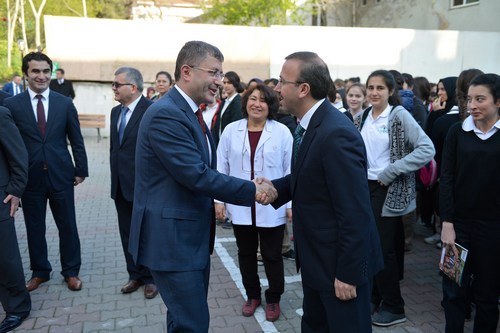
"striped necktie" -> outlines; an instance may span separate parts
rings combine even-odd
[[[126,115],[129,110],[129,108],[127,107],[122,107],[119,129],[118,133],[119,135],[119,140],[120,144],[122,143],[125,129],[126,125]]]
[[[298,124],[295,131],[294,135],[293,150],[293,161],[295,165],[295,163],[297,158],[298,152],[299,147],[302,140],[303,135],[305,131],[305,129],[299,124]]]

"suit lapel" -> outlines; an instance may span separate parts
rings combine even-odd
[[[312,143],[324,116],[327,111],[325,104],[329,102],[326,99],[325,102],[321,104],[312,117],[310,121],[301,143],[299,147],[297,155],[297,159],[292,172],[292,187],[292,193],[300,174],[301,168],[307,155],[309,149]]]
[[[168,94],[184,113],[185,112],[188,118],[191,122],[194,129],[193,133],[195,138],[199,140],[202,144],[204,148],[202,153],[202,157],[205,163],[210,166],[212,164],[209,157],[209,153],[207,140],[203,132],[197,117],[192,110],[189,104],[179,92],[175,87],[168,92]],[[217,152],[212,149],[212,156]],[[207,135],[209,131],[207,128]]]
[[[46,125],[45,136],[46,137],[48,136],[51,129],[56,121],[56,118],[60,117],[61,112],[58,110],[54,110],[56,106],[60,104],[56,101],[57,97],[56,95],[51,92],[49,94],[49,102],[48,100],[49,109],[47,113]]]
[[[39,130],[38,127],[37,121],[35,117],[33,108],[29,93],[27,90],[21,94],[25,94],[22,97],[22,101],[23,105],[22,108],[25,112],[26,119],[30,119],[28,121],[31,125],[32,126],[32,130],[36,132],[41,139],[41,135]]]
[[[131,116],[125,128],[123,136],[123,140],[121,144],[123,144],[128,136],[131,130],[135,127],[142,117],[142,116],[148,107],[148,106],[145,105],[145,98],[146,97],[142,96],[138,103]],[[121,111],[121,106],[120,108],[120,113]]]

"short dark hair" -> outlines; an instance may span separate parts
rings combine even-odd
[[[477,76],[471,81],[470,86],[485,86],[490,92],[493,97],[495,104],[500,98],[500,76],[496,74],[492,73],[482,74]],[[500,108],[498,108],[498,113],[500,116]]]
[[[300,72],[296,82],[305,83],[309,84],[312,97],[316,100],[320,100],[327,97],[330,86],[331,79],[328,67],[324,61],[314,52],[300,51],[302,52],[296,52],[291,54],[284,59],[289,60],[297,60],[301,61],[299,68]]]
[[[41,52],[31,52],[29,53],[23,57],[22,66],[22,72],[27,75],[27,71],[29,67],[29,62],[32,61],[45,61],[49,64],[51,72],[53,69],[53,63],[51,59],[48,56]]]
[[[414,79],[412,75],[408,73],[402,73],[402,78],[403,76],[404,81],[408,86],[413,88],[414,84]]]
[[[391,93],[392,90],[392,94],[389,95],[389,98],[388,103],[393,106],[402,104],[400,102],[399,93],[395,78],[394,77],[389,71],[385,70],[377,70],[371,73],[366,81],[366,85],[368,88],[368,83],[371,78],[374,77],[381,77]]]
[[[211,56],[222,62],[224,61],[224,57],[221,51],[216,47],[212,45],[202,41],[189,41],[182,47],[177,57],[176,61],[176,65],[174,75],[176,81],[180,80],[181,72],[181,67],[185,64],[192,66],[197,66],[204,60],[208,57]]]
[[[160,71],[156,74],[155,79],[158,79],[158,76],[163,75],[165,75],[168,79],[172,85],[173,81],[171,74],[166,71]]]
[[[65,73],[64,69],[60,68],[59,68],[55,71],[58,72],[59,72],[64,75]]]
[[[467,109],[467,101],[468,89],[471,82],[474,78],[483,73],[481,70],[472,68],[474,69],[467,69],[462,71],[459,75],[457,79],[456,86],[456,97],[459,110],[459,117],[462,121],[464,119],[468,116]]]
[[[248,118],[248,113],[246,109],[249,97],[254,90],[259,90],[263,96],[265,101],[268,106],[269,111],[267,119],[275,119],[279,109],[279,100],[277,95],[272,88],[269,87],[262,83],[258,83],[257,85],[246,92],[242,99],[242,113],[244,118]]]
[[[137,86],[138,91],[142,92],[143,90],[143,79],[142,75],[138,69],[131,67],[120,67],[115,71],[114,75],[125,74],[126,77],[129,82]]]
[[[241,84],[241,80],[239,76],[236,72],[232,71],[228,71],[230,72],[225,73],[224,78],[228,80],[235,88],[237,93],[240,93],[244,91],[244,90]]]

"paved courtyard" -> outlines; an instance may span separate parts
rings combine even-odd
[[[47,220],[47,238],[49,246],[49,258],[53,266],[52,279],[31,293],[33,307],[30,317],[14,332],[46,333],[79,332],[116,332],[129,333],[166,332],[165,325],[166,308],[159,296],[152,300],[146,300],[141,291],[125,295],[119,291],[128,278],[118,232],[117,219],[113,201],[109,198],[109,141],[106,137],[98,143],[95,136],[87,135],[85,139],[89,161],[90,178],[76,188],[76,210],[82,249],[82,265],[80,275],[83,282],[83,289],[76,293],[67,289],[60,274],[60,268],[57,230],[50,214]],[[218,227],[215,253],[212,257],[210,287],[208,299],[211,314],[210,333],[231,333],[280,332],[285,333],[300,332],[300,322],[302,295],[300,276],[296,274],[294,261],[285,260],[286,289],[281,302],[282,316],[274,323],[266,322],[263,307],[259,307],[254,317],[246,318],[241,315],[241,307],[244,301],[244,292],[238,268],[235,240],[231,230]],[[374,332],[406,332],[421,333],[444,332],[444,316],[440,303],[441,297],[440,278],[437,267],[440,251],[422,242],[422,238],[429,235],[417,226],[413,249],[406,257],[405,278],[401,286],[406,305],[407,322],[390,328],[374,328]],[[19,210],[16,221],[19,242],[26,278],[30,278],[29,262],[23,214]],[[267,282],[261,266],[262,285],[266,286]],[[466,332],[472,332],[472,322],[466,325]],[[0,308],[0,318],[5,315]]]

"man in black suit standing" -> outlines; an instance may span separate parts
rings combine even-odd
[[[332,106],[327,97],[331,81],[328,66],[313,52],[298,52],[288,56],[282,68],[279,82],[275,89],[280,95],[280,104],[284,111],[296,116],[300,121],[294,135],[294,141],[292,173],[286,177],[272,181],[278,192],[278,199],[272,205],[277,208],[289,201],[293,201],[293,224],[297,267],[301,269],[304,298],[303,302],[302,333],[329,332],[358,333],[371,332],[370,301],[373,275],[383,266],[379,238],[370,204],[367,176],[367,163],[365,149],[361,136],[350,120]]]
[[[120,104],[114,107],[111,112],[110,160],[111,174],[111,196],[114,200],[117,212],[120,235],[129,276],[129,280],[121,289],[121,293],[130,293],[136,291],[141,285],[145,285],[144,292],[145,297],[149,299],[154,298],[158,292],[148,268],[144,266],[135,264],[128,250],[130,228],[134,194],[135,170],[135,156],[137,137],[139,126],[146,109],[153,103],[142,95],[143,87],[143,77],[137,69],[129,67],[121,67],[114,72],[115,77],[112,86],[114,97]]]
[[[82,289],[82,283],[78,276],[81,264],[80,242],[76,222],[74,198],[74,187],[83,182],[88,175],[87,157],[78,119],[77,111],[70,98],[49,90],[49,86],[52,69],[52,60],[42,52],[31,52],[23,58],[22,69],[28,83],[28,88],[24,93],[5,99],[4,104],[9,109],[25,143],[29,158],[28,184],[22,197],[23,211],[26,226],[32,276],[26,286],[29,291],[37,289],[40,284],[49,280],[52,268],[48,259],[47,242],[45,237],[46,227],[46,209],[48,200],[59,234],[59,243],[62,274],[69,289],[76,291]],[[68,149],[67,139],[71,145],[72,155]]]
[[[56,70],[56,79],[52,79],[50,83],[50,89],[70,98],[73,99],[75,98],[75,93],[72,82],[64,78],[65,73],[64,69],[60,68]]]
[[[28,176],[28,155],[24,143],[8,109],[0,106],[0,193],[1,197],[0,210],[0,301],[6,313],[4,320],[0,324],[0,332],[8,332],[18,327],[29,314],[31,309],[31,300],[24,284],[24,274],[17,240],[14,217],[19,205],[19,201],[27,182]]]

